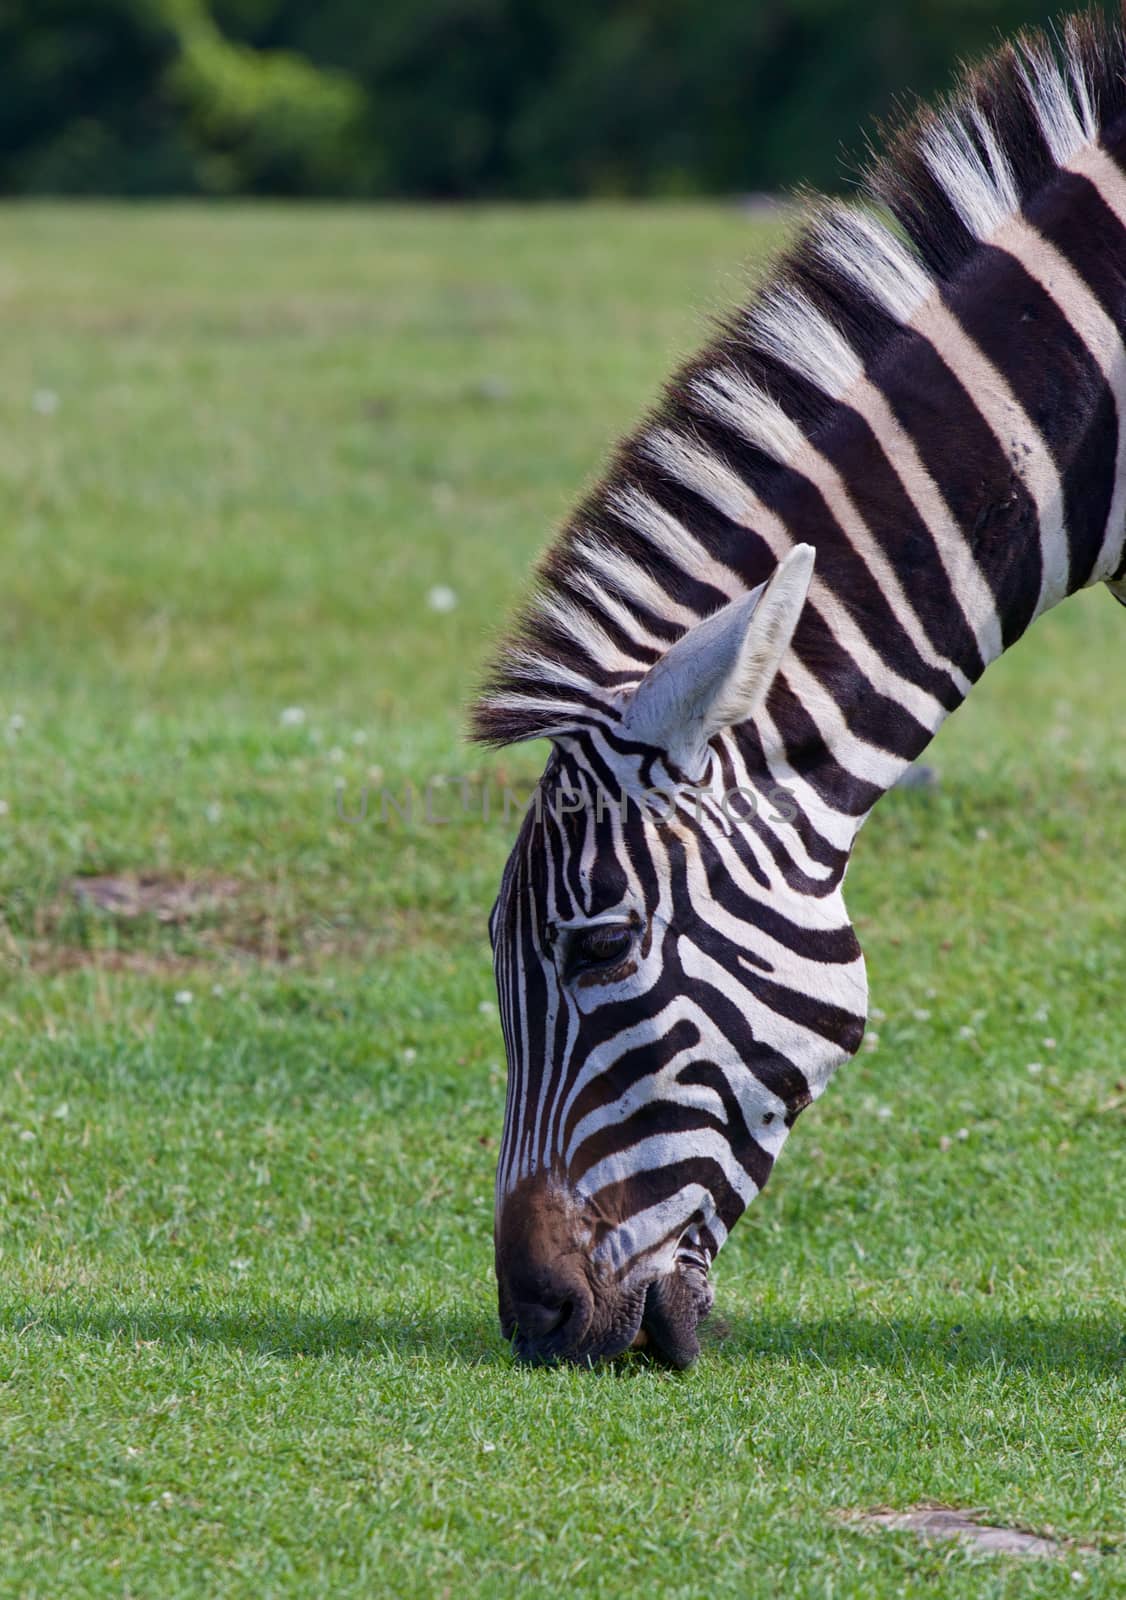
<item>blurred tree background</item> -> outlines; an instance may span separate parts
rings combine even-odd
[[[944,87],[958,58],[983,54],[1001,34],[1051,19],[1059,8],[1032,0],[615,0],[215,0],[0,0],[0,185],[7,193],[313,195],[463,199],[775,190],[806,180],[831,190],[847,182],[863,152],[864,131],[906,99]]]

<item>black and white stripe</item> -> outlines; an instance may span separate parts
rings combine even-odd
[[[1059,52],[1035,35],[1002,49],[940,109],[921,114],[869,176],[866,201],[815,205],[799,243],[756,299],[684,370],[546,555],[534,596],[475,709],[474,736],[495,745],[546,735],[555,749],[505,873],[491,925],[510,1076],[497,1185],[497,1247],[503,1323],[525,1355],[582,1359],[614,1352],[644,1332],[674,1360],[691,1359],[711,1259],[768,1174],[794,1119],[859,1043],[868,1006],[863,961],[843,903],[842,879],[860,825],[990,663],[1051,605],[1099,580],[1126,600],[1126,43],[1123,30],[1088,18],[1067,25]]]

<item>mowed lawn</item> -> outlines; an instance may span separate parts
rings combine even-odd
[[[890,796],[863,836],[849,883],[877,1007],[867,1048],[799,1125],[770,1187],[737,1229],[715,1272],[725,1333],[685,1375],[632,1358],[599,1372],[518,1369],[495,1325],[490,1196],[505,1081],[485,927],[512,820],[380,821],[378,792],[441,775],[530,783],[542,749],[485,758],[461,742],[462,706],[535,552],[668,371],[784,240],[785,228],[718,207],[480,211],[23,207],[3,212],[0,253],[0,1594],[140,1596],[1119,1596],[1126,1592],[1126,994],[1126,613],[1099,591],[1047,618],[987,679],[933,747],[939,787]],[[856,1527],[842,1513],[927,1500],[1074,1541],[1058,1559],[1018,1560]]]

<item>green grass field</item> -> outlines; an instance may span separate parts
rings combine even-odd
[[[461,707],[535,551],[670,368],[782,241],[783,229],[710,208],[450,211],[28,208],[6,210],[0,240],[0,1383],[0,1594],[17,1596],[824,1596],[1120,1596],[1125,1592],[1126,794],[1126,614],[1101,591],[1063,607],[996,668],[933,748],[940,788],[892,795],[868,825],[849,884],[878,1007],[870,1045],[799,1125],[770,1188],[740,1225],[717,1266],[718,1305],[730,1329],[686,1375],[631,1359],[595,1373],[517,1369],[495,1323],[490,1195],[505,1080],[484,923],[513,826],[492,822],[351,821],[362,791],[442,774],[531,781],[542,750],[485,758],[461,744]],[[838,1513],[929,1499],[1090,1545],[1024,1562],[852,1527]],[[457,597],[446,612],[427,603],[439,584]]]

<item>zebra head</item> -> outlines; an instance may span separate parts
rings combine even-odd
[[[766,582],[695,625],[588,722],[554,735],[554,750],[505,871],[490,927],[508,1066],[507,1106],[496,1186],[496,1261],[502,1329],[523,1359],[592,1361],[646,1341],[675,1366],[688,1365],[698,1352],[696,1325],[711,1306],[710,1264],[739,1215],[763,1184],[797,1114],[820,1091],[832,1069],[859,1045],[867,1003],[862,958],[839,895],[841,868],[809,886],[816,848],[809,822],[786,793],[755,725],[805,604],[815,552],[799,544]]]

